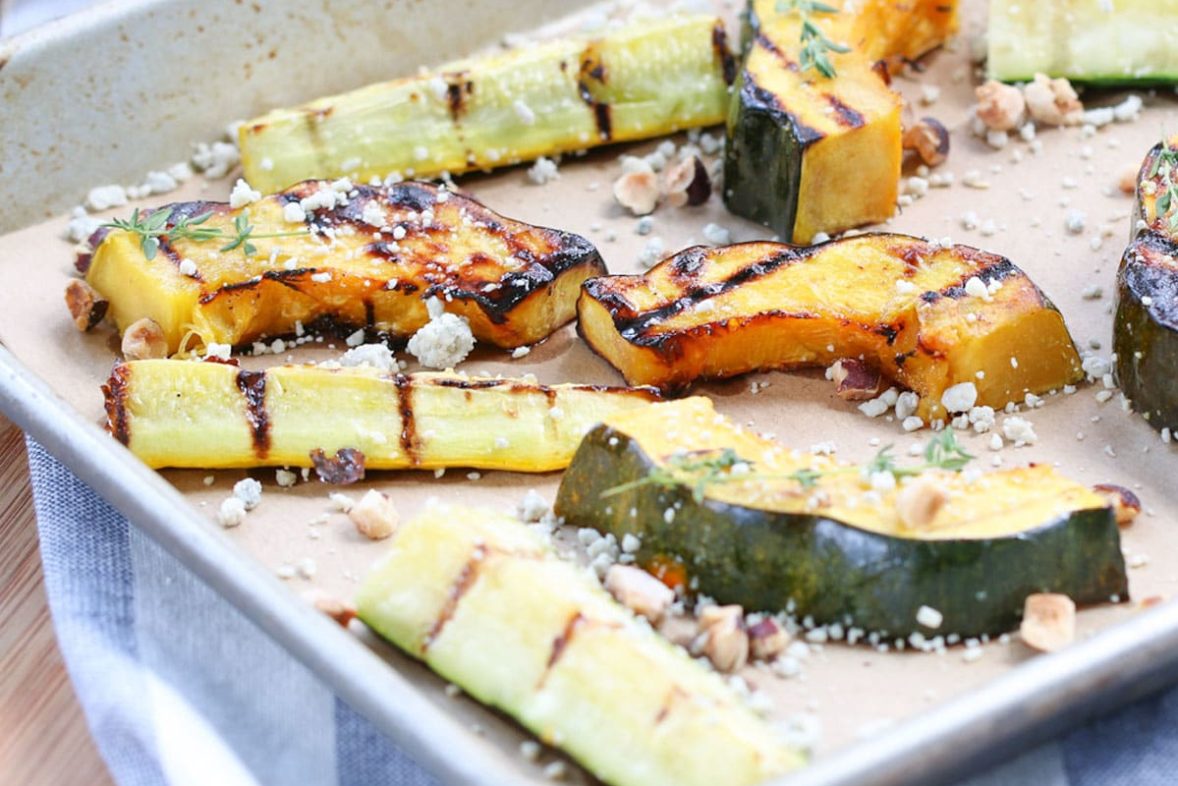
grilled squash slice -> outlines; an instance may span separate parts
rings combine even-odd
[[[585,282],[578,304],[579,330],[591,347],[621,372],[629,384],[652,385],[674,393],[700,379],[729,377],[751,371],[830,365],[842,358],[866,358],[888,377],[921,395],[918,414],[926,420],[945,417],[941,394],[952,385],[969,382],[976,386],[978,406],[998,407],[1078,381],[1083,375],[1078,355],[1060,313],[1023,272],[1003,257],[963,246],[943,247],[907,235],[877,234],[854,237],[806,248],[757,241],[712,249],[694,247],[666,259],[643,275],[598,277]]]
[[[1106,498],[1042,465],[987,473],[975,478],[942,470],[926,470],[895,490],[872,490],[860,469],[802,451],[791,451],[717,416],[708,398],[694,397],[612,416],[585,437],[562,481],[555,510],[571,524],[640,537],[639,564],[668,567],[677,563],[693,586],[722,603],[738,603],[750,610],[790,610],[800,618],[901,637],[914,633],[970,636],[1001,633],[1016,626],[1027,594],[1045,591],[1063,593],[1083,604],[1128,599],[1128,584],[1113,510]],[[931,518],[917,520],[908,506],[922,507],[909,496],[927,491],[944,499]],[[939,611],[943,622],[934,629],[918,623],[918,612],[923,605]],[[706,458],[728,457],[714,463],[704,481]],[[656,472],[661,474],[659,483],[643,482]]]
[[[1138,182],[1134,235],[1122,258],[1117,278],[1116,312],[1114,322],[1115,371],[1118,383],[1133,405],[1156,429],[1178,429],[1178,294],[1178,204],[1170,195],[1178,178],[1178,136],[1152,148],[1143,165]]]
[[[802,20],[795,12],[778,12],[776,0],[752,0],[746,19],[746,49],[727,120],[728,140],[725,163],[725,203],[732,212],[767,225],[786,241],[808,244],[818,232],[831,233],[891,217],[896,202],[902,158],[901,131],[901,97],[889,88],[886,70],[876,67],[876,61],[890,57],[916,57],[941,43],[957,28],[956,3],[951,0],[875,0],[866,3],[834,2],[838,13],[813,13],[810,18],[832,41],[851,47],[851,52],[829,55],[838,75],[829,79],[813,69],[800,69]]]
[[[1178,82],[1178,53],[1171,39],[1171,32],[1178,21],[1178,5],[1154,0],[1118,0],[1106,3],[1098,0],[1046,0],[1041,2],[994,2],[989,4],[987,69],[992,78],[1009,81],[1029,81],[1037,73],[1100,85]]]
[[[195,230],[221,233],[216,239],[162,236],[158,252],[148,260],[139,235],[128,230],[112,230],[96,249],[85,279],[110,303],[108,314],[121,330],[145,316],[160,324],[171,353],[212,342],[235,345],[318,328],[349,331],[367,327],[394,339],[406,339],[429,320],[425,300],[433,295],[445,300],[445,309],[466,317],[477,340],[505,348],[540,341],[573,317],[578,286],[590,276],[606,272],[597,250],[584,237],[509,220],[467,197],[421,182],[378,187],[309,181],[234,211],[222,203],[188,203],[169,206],[168,231],[183,220],[208,216]],[[225,240],[238,237],[240,220],[252,228],[247,241],[227,252]]]
[[[378,84],[290,109],[278,110],[244,124],[239,133],[245,177],[255,187],[270,193],[302,179],[347,176],[363,181],[392,174],[421,177],[496,167],[614,142],[650,138],[685,128],[722,123],[735,67],[722,23],[716,17],[693,15],[646,20],[591,38],[573,38],[519,49],[504,54],[450,63],[431,73]]]
[[[566,466],[582,435],[607,414],[647,404],[656,397],[653,391],[574,385],[545,386],[524,380],[469,377],[445,373],[391,374],[368,368],[330,368],[311,366],[283,366],[252,372],[226,363],[170,360],[145,360],[117,364],[104,390],[109,431],[151,467],[225,468],[267,466],[313,466],[312,451],[331,456],[342,450],[358,451],[367,469],[387,469],[463,467],[531,472],[552,471]]]
[[[436,505],[394,532],[391,551],[366,578],[355,600],[358,614],[371,628],[481,701],[506,712],[550,744],[562,748],[603,781],[614,786],[750,786],[801,765],[802,760],[738,699],[724,682],[634,618],[581,569],[556,557],[542,540],[522,524],[497,512]]]

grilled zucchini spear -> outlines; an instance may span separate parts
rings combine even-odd
[[[750,786],[801,765],[801,756],[789,748],[731,692],[726,684],[638,621],[582,570],[555,557],[547,545],[521,523],[491,511],[436,506],[396,530],[389,555],[367,576],[355,602],[360,618],[381,635],[481,701],[507,712],[548,743],[563,748],[601,780],[616,786]]]
[[[926,419],[946,417],[941,395],[952,386],[971,382],[977,393],[975,405],[997,407],[1076,382],[1083,376],[1080,359],[1061,315],[1027,275],[1005,258],[965,246],[942,247],[911,236],[875,233],[803,248],[763,242],[710,249],[693,247],[668,258],[643,275],[602,277],[586,281],[578,304],[579,330],[591,347],[619,370],[628,383],[652,385],[671,391],[682,390],[698,379],[729,377],[755,370],[827,366],[842,358],[863,358],[890,378],[921,395],[917,414]]]
[[[409,337],[429,320],[425,300],[438,295],[447,310],[466,317],[477,340],[503,347],[526,345],[544,338],[574,316],[576,294],[583,279],[606,272],[599,253],[581,236],[506,219],[470,198],[425,183],[403,183],[382,187],[308,181],[237,210],[222,203],[185,203],[165,207],[167,221],[155,226],[156,212],[135,219],[134,228],[112,230],[96,248],[85,279],[110,303],[108,313],[121,331],[143,317],[161,325],[170,353],[214,342],[236,345],[322,326],[338,331],[371,328],[397,340]]]
[[[280,109],[244,124],[239,133],[245,177],[254,187],[270,193],[307,178],[348,176],[362,180],[394,174],[419,177],[491,168],[608,143],[656,137],[685,128],[722,122],[734,68],[722,23],[716,17],[693,15],[646,20],[595,37],[559,40],[498,55],[453,62],[430,73],[374,85],[290,109]]]
[[[390,374],[367,368],[327,368],[311,366],[283,366],[255,372],[224,363],[169,360],[150,360],[116,364],[104,391],[109,430],[151,467],[234,468],[265,466],[312,466],[311,453],[321,450],[327,457],[349,448],[368,469],[441,468],[455,466],[528,472],[552,471],[566,466],[583,434],[608,414],[644,405],[656,397],[652,391],[573,385],[545,386],[523,380],[480,378],[438,373]]]
[[[744,35],[746,50],[729,111],[725,171],[725,203],[732,212],[767,225],[787,241],[806,244],[820,231],[828,234],[892,216],[902,163],[900,96],[889,88],[886,69],[877,69],[877,61],[893,57],[916,57],[941,43],[957,28],[956,0],[870,0],[866,3],[836,0],[824,5],[835,12],[811,10],[804,21],[846,51],[828,53],[832,76],[825,75],[816,67],[804,68],[806,43],[802,15],[795,10],[781,11],[779,0],[750,0]]]

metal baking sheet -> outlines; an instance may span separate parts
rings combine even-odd
[[[0,129],[0,277],[0,407],[128,515],[328,681],[344,697],[451,782],[540,780],[539,771],[516,753],[521,730],[469,701],[450,699],[425,668],[369,640],[391,670],[353,637],[312,613],[299,596],[314,586],[344,596],[383,547],[361,540],[342,516],[311,524],[328,511],[325,488],[313,483],[280,492],[266,471],[264,503],[242,527],[225,533],[211,522],[213,511],[242,473],[216,473],[214,486],[204,486],[205,471],[150,473],[102,431],[99,389],[114,356],[110,333],[78,334],[67,320],[60,297],[73,256],[58,237],[65,219],[40,220],[74,205],[92,184],[134,181],[147,171],[186,157],[190,142],[215,137],[224,121],[459,55],[572,8],[572,3],[455,13],[452,3],[414,4],[345,2],[293,13],[235,3],[121,2],[6,45],[0,52],[0,88],[7,121]],[[878,653],[833,644],[814,650],[799,679],[781,680],[750,669],[747,679],[772,697],[776,718],[816,715],[825,729],[815,765],[788,780],[800,782],[908,783],[943,780],[1030,744],[1091,712],[1161,686],[1178,661],[1178,612],[1170,602],[1143,613],[1135,603],[1084,611],[1079,618],[1082,642],[1052,657],[1034,657],[1018,643],[989,645],[981,661],[965,664],[958,649],[943,655]],[[954,149],[947,166],[959,183],[915,202],[890,222],[890,229],[953,239],[1004,253],[1029,272],[1062,309],[1079,344],[1109,343],[1112,277],[1128,228],[1130,200],[1114,190],[1120,173],[1140,160],[1175,107],[1170,97],[1151,96],[1142,119],[1085,138],[1080,129],[1044,130],[1037,154],[1021,141],[995,152],[967,131],[973,76],[966,40],[980,28],[980,3],[967,3],[967,28],[957,46],[929,57],[925,74],[896,80],[918,113],[935,115],[953,130]],[[999,453],[1004,464],[1054,460],[1079,480],[1137,486],[1148,511],[1123,537],[1128,550],[1149,559],[1130,574],[1134,598],[1171,597],[1178,567],[1166,562],[1178,541],[1166,528],[1178,501],[1171,482],[1176,459],[1148,426],[1112,402],[1100,404],[1091,385],[1030,412],[1040,443]],[[608,196],[621,147],[565,161],[560,180],[541,187],[529,183],[522,169],[460,179],[460,186],[506,215],[579,232],[597,243],[612,271],[633,271],[646,240]],[[905,449],[928,434],[905,435],[896,423],[865,418],[833,397],[820,374],[772,374],[751,377],[769,386],[753,396],[747,379],[700,387],[726,413],[798,447],[834,440],[843,458],[862,459],[874,452],[873,439]],[[551,500],[559,477],[487,473],[473,481],[454,469],[439,481],[424,473],[374,473],[366,483],[389,492],[408,515],[431,494],[508,508],[533,486]],[[480,348],[465,370],[537,375],[541,381],[617,382],[618,377],[565,328],[520,361]],[[704,223],[722,223],[739,240],[768,236],[763,229],[729,216],[715,200],[702,208],[656,212],[654,230],[670,252],[701,240]],[[317,62],[349,64],[306,82],[294,42],[334,25]],[[208,26],[159,46],[152,38],[200,6]],[[275,569],[311,556],[317,564],[315,579],[279,582]],[[186,195],[224,199],[232,180],[189,183]],[[221,77],[243,86],[205,105],[190,100]],[[348,46],[348,42],[414,40],[405,51]],[[1084,211],[1087,231],[1072,235],[1063,226],[1068,210]],[[81,70],[65,52],[108,53]],[[922,84],[936,84],[941,96],[928,107],[919,104]],[[982,436],[966,442],[984,463],[992,459]],[[168,77],[131,83],[142,65]],[[261,39],[248,46],[232,37],[244,26]],[[322,347],[295,356],[323,360],[334,353]],[[960,185],[972,169],[988,189]],[[108,110],[134,103],[134,121]],[[1105,288],[1100,300],[1081,296],[1091,285]],[[190,78],[190,65],[209,64],[201,79]],[[976,214],[978,230],[963,228],[967,213]],[[109,42],[130,34],[133,42],[112,49]],[[654,143],[624,149],[647,153]]]

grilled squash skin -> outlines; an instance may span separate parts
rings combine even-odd
[[[374,630],[481,701],[508,713],[546,742],[564,749],[601,780],[614,786],[686,786],[723,784],[749,786],[801,765],[801,756],[784,746],[769,727],[740,702],[724,682],[637,621],[580,568],[556,558],[548,546],[522,524],[497,512],[437,505],[397,529],[388,555],[365,580],[356,599],[357,614]]]
[[[680,393],[697,380],[729,377],[756,370],[827,366],[840,358],[865,356],[887,376],[922,396],[918,414],[927,419],[945,417],[940,394],[955,383],[973,382],[978,392],[978,404],[997,407],[1077,381],[1083,377],[1078,354],[1060,314],[1023,272],[1003,257],[963,246],[944,248],[907,235],[861,235],[808,248],[761,242],[710,249],[690,248],[665,260],[643,275],[594,278],[585,283],[578,303],[579,331],[592,348],[620,371],[628,383],[650,385]],[[998,284],[984,297],[968,295],[964,285],[973,277]]]
[[[594,38],[560,40],[493,56],[450,63],[432,73],[374,85],[295,108],[277,110],[243,125],[239,134],[246,180],[265,192],[274,192],[302,179],[347,176],[366,181],[394,173],[420,177],[491,168],[604,144],[654,137],[690,127],[717,124],[723,121],[734,65],[721,21],[713,17],[694,15],[642,21]]]
[[[435,295],[444,300],[446,309],[467,318],[478,341],[511,348],[540,341],[573,317],[577,290],[584,279],[606,271],[595,246],[580,236],[506,219],[470,198],[423,183],[402,183],[385,187],[355,186],[347,192],[345,204],[309,212],[305,221],[294,223],[284,220],[284,207],[332,186],[310,181],[235,211],[220,203],[188,203],[170,206],[173,220],[213,211],[203,226],[233,234],[235,218],[245,214],[254,228],[256,253],[247,256],[242,249],[221,252],[224,240],[164,242],[153,260],[146,259],[136,234],[113,230],[96,249],[86,280],[111,302],[109,313],[120,330],[146,316],[162,326],[171,353],[214,342],[235,345],[295,333],[299,327],[330,326],[339,332],[370,328],[395,340],[408,338],[429,320],[425,300]],[[181,260],[195,262],[195,275],[181,274]],[[383,218],[383,228],[372,224],[374,204]],[[287,237],[263,238],[262,234],[293,233]]]
[[[723,603],[739,603],[749,610],[775,611],[790,608],[800,617],[904,637],[920,629],[916,612],[925,604],[944,615],[938,634],[998,634],[1016,626],[1027,594],[1042,591],[1064,592],[1080,603],[1103,603],[1115,595],[1127,601],[1128,585],[1117,525],[1106,499],[1044,465],[991,472],[974,479],[947,472],[925,473],[947,492],[949,500],[925,529],[907,529],[897,514],[896,490],[880,493],[866,488],[858,472],[838,473],[836,460],[786,448],[718,417],[709,399],[694,397],[612,417],[585,437],[563,478],[555,510],[571,524],[640,537],[639,564],[678,562],[699,591]],[[605,492],[642,479],[680,452],[719,451],[727,448],[750,464],[749,480],[707,486],[702,500],[694,498],[694,477],[672,486],[639,485],[603,499]],[[825,473],[808,489],[787,476],[802,469]]]
[[[902,159],[900,97],[888,87],[887,74],[875,62],[888,57],[914,57],[940,44],[956,27],[956,3],[878,1],[858,4],[836,3],[841,13],[813,15],[813,20],[831,39],[853,47],[850,53],[830,55],[838,75],[832,79],[799,67],[801,20],[797,15],[777,13],[774,0],[757,0],[749,5],[743,36],[746,51],[727,119],[728,141],[725,163],[725,204],[735,213],[765,224],[790,242],[807,243],[819,232],[831,233],[888,218],[894,211]]]
[[[170,360],[146,360],[116,364],[104,391],[109,431],[150,467],[240,468],[264,466],[312,467],[311,452],[318,449],[329,455],[346,448],[360,450],[368,469],[433,469],[453,466],[541,473],[565,467],[583,434],[605,416],[625,408],[644,406],[657,398],[653,391],[573,385],[545,386],[519,380],[468,377],[444,373],[391,374],[365,368],[326,368],[311,366],[280,366],[256,373],[223,363]]]
[[[1124,253],[1118,272],[1114,329],[1115,372],[1118,384],[1134,406],[1157,429],[1178,429],[1178,390],[1175,386],[1175,375],[1178,370],[1178,245],[1168,217],[1178,207],[1172,206],[1162,215],[1158,216],[1157,199],[1166,189],[1156,164],[1163,147],[1160,143],[1146,156],[1138,180],[1133,237]],[[1178,136],[1167,142],[1170,148],[1178,149]]]

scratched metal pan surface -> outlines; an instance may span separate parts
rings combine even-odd
[[[280,519],[320,512],[323,491],[268,492],[257,525],[226,532],[211,524],[208,512],[226,493],[234,477],[220,472],[212,490],[204,488],[201,472],[151,472],[102,430],[98,390],[113,357],[109,336],[76,334],[66,320],[60,294],[70,259],[69,247],[58,239],[65,213],[93,185],[127,182],[188,156],[192,142],[217,138],[227,121],[443,62],[579,9],[579,3],[524,0],[515,4],[341,0],[298,4],[138,0],[112,3],[0,45],[0,409],[316,673],[339,694],[448,783],[544,782],[539,769],[518,756],[519,728],[468,700],[446,698],[441,680],[385,645],[350,634],[315,613],[274,572],[275,564],[300,556]],[[1120,606],[1081,613],[1081,642],[1058,654],[1034,658],[1014,646],[990,649],[979,664],[963,665],[959,655],[878,657],[847,647],[831,647],[807,666],[810,685],[763,686],[782,707],[798,709],[821,690],[829,741],[812,766],[780,783],[946,783],[1006,758],[1096,713],[1144,695],[1178,679],[1178,607],[1166,602],[1142,613]],[[1010,460],[1057,460],[1085,481],[1141,482],[1144,502],[1168,520],[1175,509],[1174,456],[1143,453],[1157,438],[1139,419],[1108,414],[1097,424],[1089,390],[1035,411],[1043,445]],[[615,149],[562,166],[562,179],[539,190],[517,170],[461,182],[488,205],[513,217],[576,231],[597,241],[612,269],[625,273],[645,242],[608,202],[608,179],[616,172]],[[836,412],[821,378],[776,373],[768,390],[750,398],[743,382],[703,386],[724,412],[808,445],[836,435],[847,458],[865,458],[868,436],[897,441],[898,426]],[[1081,297],[1082,281],[1039,248],[1043,240],[1023,231],[984,241],[1023,265],[1052,295],[1081,341],[1107,332],[1109,319]],[[518,365],[484,351],[469,362],[471,372],[536,373],[544,381],[618,381],[566,328]],[[550,497],[558,477],[520,478],[494,472],[475,484],[458,472],[431,488],[432,478],[384,474],[378,481],[403,494],[446,493],[480,502],[508,504],[532,483]],[[954,130],[958,166],[993,171],[989,153],[962,133],[971,87],[952,78],[968,57],[948,50],[931,62],[928,79],[942,80],[941,118]],[[1132,578],[1134,595],[1170,594],[1178,573],[1161,555],[1178,553],[1178,539],[1157,522],[1126,532],[1129,547],[1156,557]],[[739,241],[765,234],[732,218],[714,201],[688,218],[661,212],[657,220],[671,250],[688,244],[705,221],[724,223]],[[1141,158],[1169,105],[1152,103],[1140,126],[1119,131],[1118,145],[1097,145],[1093,164],[1114,173],[1121,158]],[[969,193],[947,193],[937,207],[917,202],[892,224],[898,231],[944,235],[943,217],[974,207]],[[340,558],[319,554],[320,574],[338,590],[380,552],[340,541]],[[1075,167],[1067,151],[1048,149],[1018,178],[1041,183]],[[1014,226],[1026,209],[1011,199],[993,207],[993,220]],[[229,183],[194,183],[184,197],[226,198]],[[856,724],[888,716],[897,721],[864,740]],[[1079,259],[1087,239],[1061,239],[1054,246]],[[1082,418],[1091,437],[1084,443],[1060,436]],[[1106,439],[1128,458],[1120,466],[1101,456]],[[1076,195],[1091,212],[1113,209],[1079,190]],[[901,91],[918,97],[919,82],[898,79]],[[602,227],[617,227],[617,243],[602,242]],[[936,703],[920,698],[931,684],[942,690]],[[1018,187],[995,172],[995,190]]]

